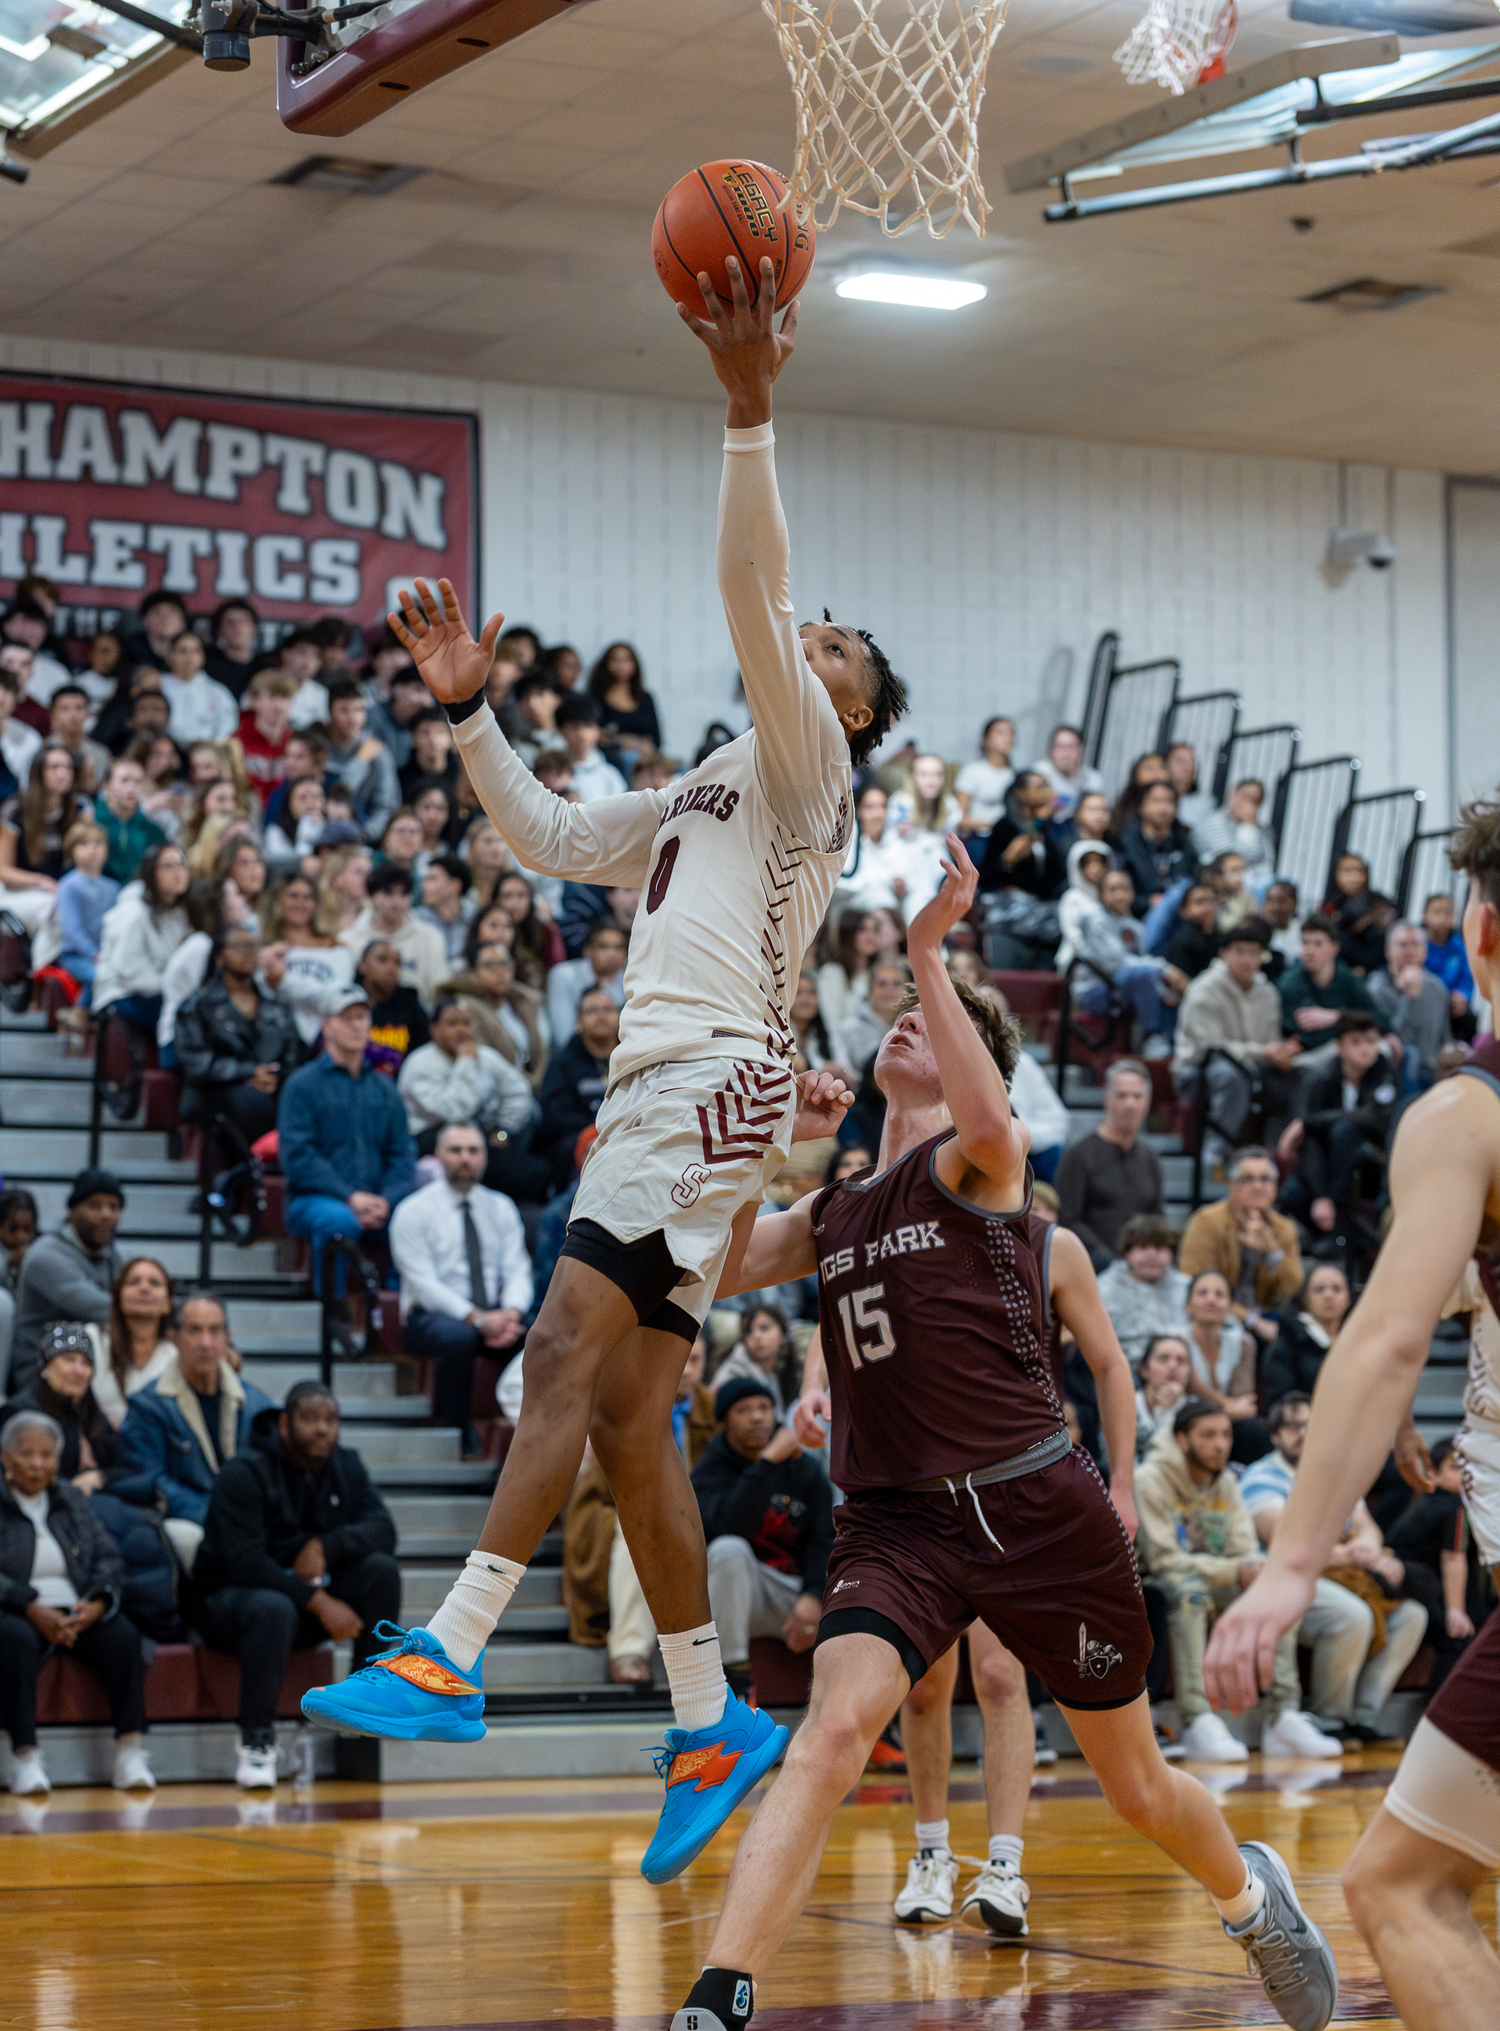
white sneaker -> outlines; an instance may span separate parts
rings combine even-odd
[[[1339,1739],[1322,1733],[1308,1715],[1297,1709],[1289,1707],[1283,1710],[1276,1722],[1264,1730],[1261,1741],[1261,1754],[1274,1757],[1337,1758],[1345,1752]]]
[[[144,1747],[140,1743],[116,1749],[111,1783],[113,1788],[124,1791],[137,1790],[155,1790],[157,1781],[153,1773]]]
[[[234,1782],[243,1790],[270,1790],[275,1788],[277,1781],[277,1753],[274,1746],[263,1749],[253,1749],[241,1744],[238,1750]]]
[[[1220,1716],[1210,1711],[1199,1715],[1183,1733],[1181,1743],[1183,1756],[1188,1760],[1217,1763],[1228,1763],[1248,1760],[1249,1752],[1245,1744],[1233,1735]]]
[[[10,1788],[12,1795],[23,1797],[50,1792],[51,1784],[43,1764],[38,1747],[33,1747],[16,1752]]]
[[[1027,1934],[1027,1911],[1029,1903],[1029,1887],[1014,1867],[990,1862],[986,1864],[963,1898],[959,1915],[964,1925],[1000,1938],[1025,1938]]]
[[[951,1918],[960,1865],[950,1852],[933,1850],[919,1853],[909,1862],[906,1883],[894,1904],[894,1914],[901,1922],[917,1924],[943,1921]]]

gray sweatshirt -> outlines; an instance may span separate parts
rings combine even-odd
[[[1421,1061],[1424,1083],[1431,1084],[1437,1076],[1439,1052],[1453,1041],[1448,990],[1435,974],[1425,973],[1420,994],[1413,998],[1397,987],[1386,969],[1370,975],[1365,985],[1380,1017],[1408,1050],[1415,1050]]]
[[[112,1284],[122,1262],[114,1246],[99,1254],[88,1251],[69,1222],[54,1233],[40,1237],[25,1254],[16,1291],[16,1313],[9,1387],[11,1396],[30,1383],[38,1371],[38,1352],[42,1331],[48,1324],[59,1321],[104,1322],[110,1314]]]

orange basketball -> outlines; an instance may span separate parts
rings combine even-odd
[[[684,176],[667,193],[656,216],[652,237],[654,265],[670,297],[696,312],[705,309],[696,276],[705,271],[724,302],[731,300],[726,257],[737,256],[752,303],[758,295],[760,261],[768,254],[775,265],[777,309],[789,304],[802,288],[815,256],[815,233],[810,219],[798,216],[793,207],[780,208],[788,187],[782,176],[764,164],[743,160],[727,160],[706,164]]]

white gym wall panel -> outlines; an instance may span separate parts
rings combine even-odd
[[[1388,572],[1361,567],[1334,584],[1321,565],[1340,499],[1340,469],[1326,463],[826,418],[783,409],[777,423],[781,480],[792,530],[797,608],[871,627],[913,686],[915,735],[956,758],[970,753],[979,721],[999,710],[1018,718],[1029,755],[1054,719],[1080,711],[1090,649],[1102,628],[1118,629],[1124,661],[1179,655],[1186,690],[1241,689],[1251,724],[1290,719],[1304,728],[1304,755],[1351,750],[1362,756],[1366,791],[1412,782],[1429,790],[1432,824],[1447,812],[1450,747],[1443,477],[1355,466],[1343,475],[1350,524],[1388,533],[1400,554]],[[483,572],[487,602],[592,656],[615,634],[637,642],[675,751],[686,752],[732,699],[733,664],[711,571],[721,411],[713,399],[683,403],[336,367],[0,336],[0,366],[276,396],[477,410],[481,418]],[[705,369],[685,352],[684,384]]]

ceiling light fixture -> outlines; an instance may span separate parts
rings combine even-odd
[[[846,299],[953,312],[978,302],[988,294],[986,286],[978,283],[899,270],[871,270],[847,276],[836,284],[835,294]]]

